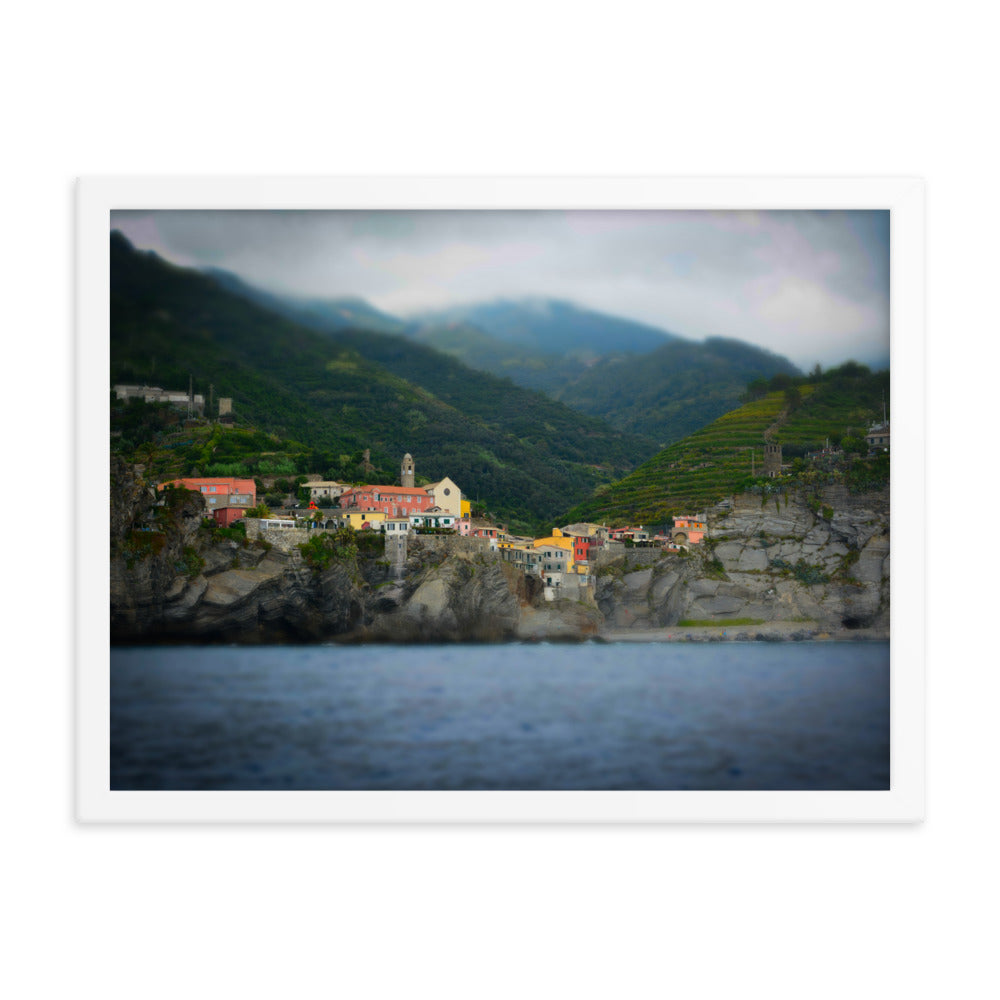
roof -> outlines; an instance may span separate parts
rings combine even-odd
[[[406,487],[390,485],[367,484],[363,486],[352,487],[346,492],[373,492],[418,495],[427,495],[427,489],[420,487]]]
[[[588,522],[578,522],[561,528],[564,534],[579,536],[592,536],[600,530],[609,530],[600,525]]]
[[[255,492],[255,484],[253,479],[243,479],[231,477],[206,477],[192,478],[188,477],[167,481],[161,484],[159,488],[171,485],[181,484],[186,488],[199,487],[203,485],[219,485],[230,486],[234,492]]]

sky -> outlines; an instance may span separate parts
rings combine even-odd
[[[501,298],[551,297],[652,325],[694,340],[718,335],[746,341],[786,356],[803,370],[853,360],[883,368],[889,359],[889,214],[885,211],[457,211],[128,211],[112,212],[111,224],[139,248],[150,249],[180,265],[223,268],[268,291],[307,297],[360,297],[385,312],[405,318],[422,311]]]

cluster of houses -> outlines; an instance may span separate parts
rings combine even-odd
[[[519,538],[503,534],[496,545],[501,557],[532,575],[539,575],[549,587],[557,587],[575,578],[582,583],[589,579],[599,551],[608,545],[628,543],[647,546],[669,551],[679,551],[702,541],[708,527],[704,520],[691,517],[677,517],[670,532],[651,533],[641,526],[614,528],[592,523],[577,523],[554,529],[551,535],[539,538]]]
[[[447,529],[466,536],[496,537],[496,526],[472,523],[469,501],[463,499],[459,487],[448,477],[420,488],[414,484],[415,470],[412,456],[407,454],[403,460],[399,485],[368,484],[352,486],[330,481],[306,482],[312,498],[308,509],[295,512],[289,522],[303,521],[333,526],[332,522],[349,525],[357,530],[370,529],[396,533],[420,529]],[[201,494],[211,516],[222,526],[228,526],[245,515],[246,509],[258,505],[255,480],[230,477],[187,477],[160,483],[158,489],[181,487]],[[320,507],[331,507],[336,503],[334,511],[322,511]]]
[[[306,482],[311,494],[309,508],[265,523],[274,529],[300,527],[328,530],[347,525],[356,530],[376,530],[397,538],[430,530],[442,530],[463,537],[485,538],[490,550],[530,575],[540,576],[548,587],[557,588],[569,582],[586,583],[599,550],[610,543],[644,545],[675,551],[702,541],[708,527],[703,518],[676,517],[671,530],[652,534],[642,526],[614,528],[592,523],[580,523],[553,529],[552,534],[538,538],[511,536],[503,527],[471,517],[470,504],[450,477],[419,488],[414,483],[414,460],[408,453],[401,464],[400,485],[370,484],[351,486],[331,481]],[[161,490],[172,485],[201,493],[210,514],[221,526],[229,526],[257,504],[255,480],[226,477],[176,479],[157,486]]]

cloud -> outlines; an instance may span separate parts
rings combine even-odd
[[[223,267],[271,291],[312,296],[360,296],[389,312],[401,314],[500,297],[548,296],[649,323],[688,337],[727,336],[749,341],[787,356],[801,366],[836,364],[850,357],[869,363],[885,362],[889,352],[889,236],[887,212],[519,211],[160,211],[113,213],[112,222],[136,243],[180,264]]]

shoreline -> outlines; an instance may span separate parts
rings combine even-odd
[[[111,639],[110,648],[190,646],[347,646],[355,645],[390,646],[423,645],[490,645],[620,643],[793,642],[890,642],[890,631],[884,628],[828,629],[812,623],[788,622],[771,622],[755,626],[672,626],[642,629],[602,629],[588,632],[567,630],[529,635],[512,635],[491,640],[457,639],[428,635],[416,642],[412,639],[396,641],[385,635],[375,638],[356,632],[310,639],[270,636],[243,639],[215,634],[198,636],[182,633]]]
[[[785,622],[772,622],[754,626],[672,626],[656,629],[630,630],[602,630],[595,637],[598,641],[613,642],[749,642],[754,641],[775,642],[798,641],[847,642],[890,641],[889,630],[880,628],[841,629],[827,629],[811,623]]]

